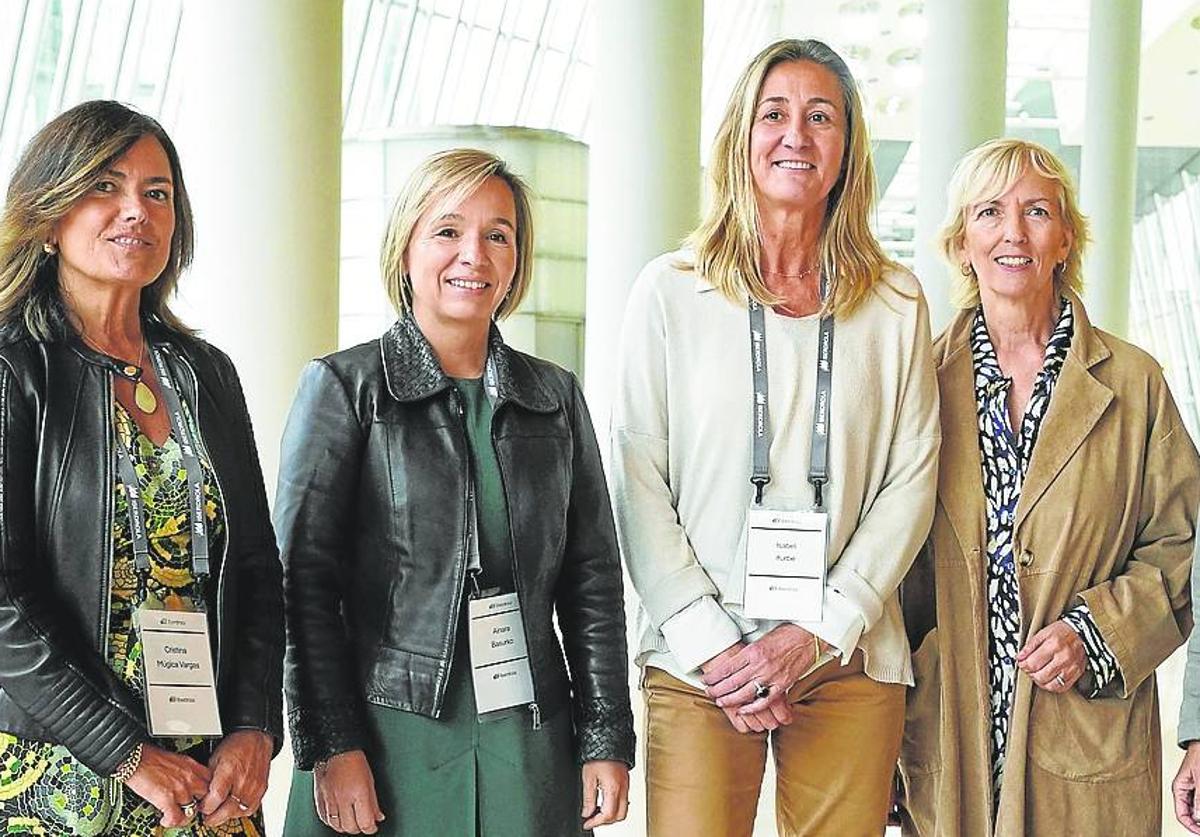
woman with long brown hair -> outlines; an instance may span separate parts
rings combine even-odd
[[[161,826],[181,835],[262,835],[260,805],[271,757],[282,739],[280,688],[283,646],[281,574],[244,398],[230,359],[184,327],[167,304],[192,255],[192,217],[177,152],[158,122],[115,102],[93,101],[57,116],[32,139],[15,169],[0,224],[0,648],[0,830],[85,836],[149,834]]]

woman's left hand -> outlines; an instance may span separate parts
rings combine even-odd
[[[201,802],[200,809],[206,826],[215,827],[234,819],[252,815],[258,808],[267,788],[269,769],[274,746],[272,737],[259,730],[238,730],[224,737],[218,745],[208,763],[212,775],[208,793]]]
[[[739,714],[753,714],[769,710],[772,704],[786,700],[787,690],[811,669],[816,660],[820,643],[810,632],[791,623],[783,623],[759,639],[748,644],[736,654],[710,668],[702,677],[707,692],[721,708],[740,706]],[[755,696],[759,685],[770,688],[768,695],[761,698]]]
[[[1057,620],[1034,634],[1017,654],[1016,661],[1019,668],[1028,674],[1037,686],[1050,692],[1063,693],[1072,688],[1084,672],[1087,664],[1084,645],[1077,633],[1064,621]]]
[[[586,761],[582,767],[583,801],[581,815],[584,819],[583,828],[586,830],[624,820],[628,812],[629,768],[623,762],[608,760]]]

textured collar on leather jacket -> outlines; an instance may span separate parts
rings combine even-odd
[[[433,350],[410,311],[391,327],[381,342],[387,386],[392,396],[402,402],[420,401],[451,387],[451,380],[443,371]],[[558,404],[527,363],[516,362],[513,352],[504,342],[497,327],[493,322],[489,335],[489,355],[495,362],[499,402],[512,401],[533,412],[548,413],[558,408]]]

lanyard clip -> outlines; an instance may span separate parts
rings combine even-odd
[[[755,492],[755,497],[754,501],[755,505],[762,505],[765,487],[770,481],[769,477],[764,478],[759,477],[751,479]]]
[[[468,571],[471,588],[471,598],[478,599],[482,597],[482,592],[478,580],[481,570],[479,569],[473,568]]]
[[[814,489],[815,508],[819,511],[824,509],[823,493],[824,479],[811,479],[810,481]]]

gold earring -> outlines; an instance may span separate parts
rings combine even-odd
[[[55,255],[57,252],[57,246],[53,242],[47,241],[42,244],[42,248],[43,252],[47,255]]]
[[[974,272],[972,267],[969,262],[965,262],[960,265],[960,271],[963,276],[966,277],[972,276]]]

